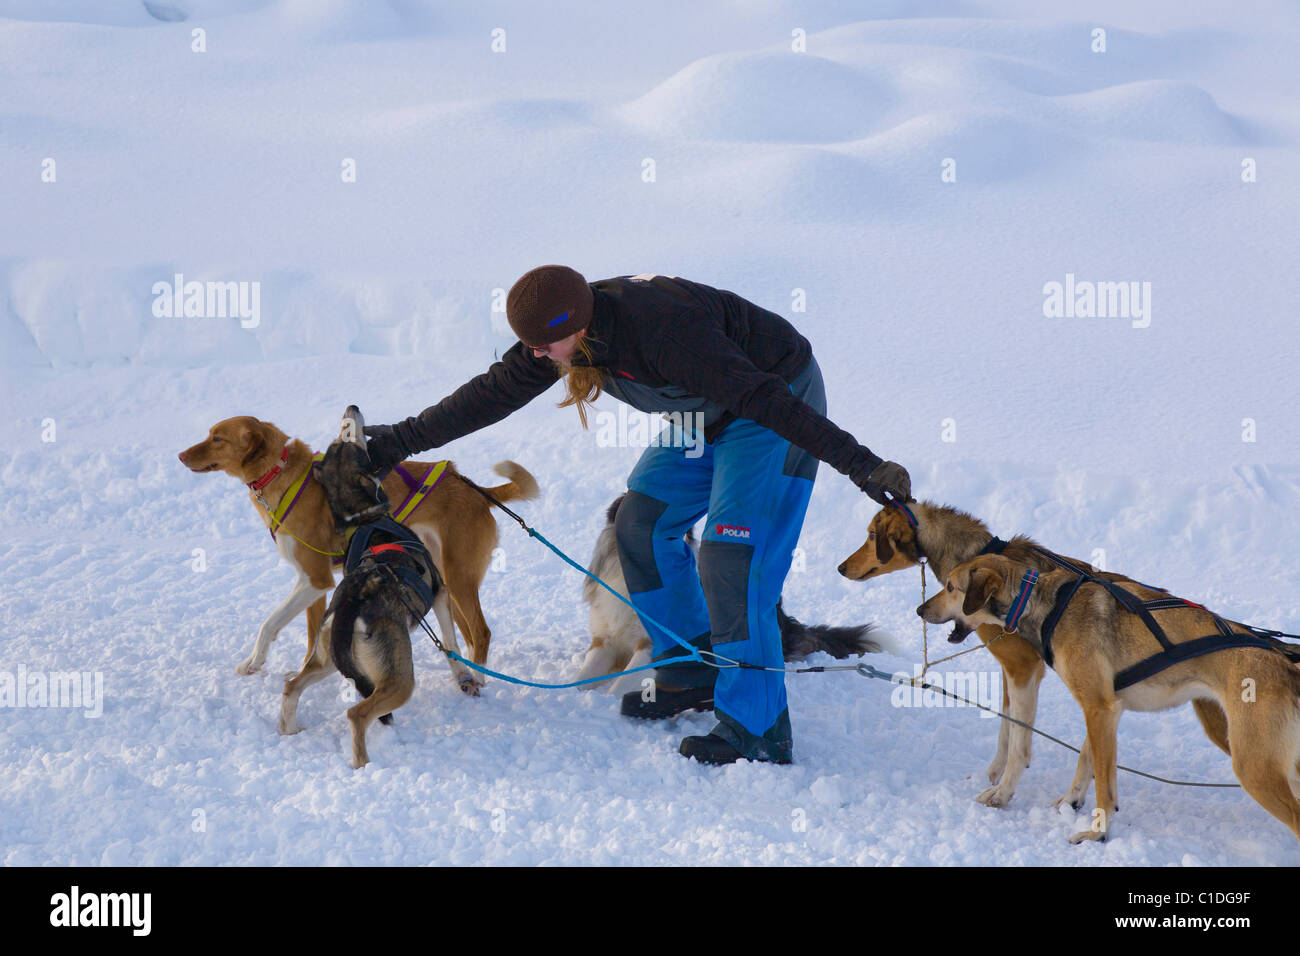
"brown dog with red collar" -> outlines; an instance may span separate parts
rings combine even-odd
[[[486,499],[458,477],[453,464],[447,463],[445,471],[415,511],[404,521],[428,548],[451,596],[453,619],[469,644],[474,663],[486,664],[491,634],[484,617],[478,593],[498,539],[497,524]],[[240,674],[252,674],[264,664],[269,647],[280,631],[301,612],[307,611],[308,643],[307,660],[312,658],[329,591],[335,586],[330,556],[342,554],[343,544],[321,486],[308,477],[274,535],[277,551],[299,576],[290,595],[262,624],[250,655],[235,668]],[[249,486],[249,498],[270,530],[273,521],[267,507],[274,511],[298,478],[310,471],[314,453],[304,442],[291,438],[271,423],[241,415],[215,423],[206,439],[179,453],[180,461],[194,473],[221,471],[234,476]],[[506,460],[493,468],[510,482],[486,490],[501,502],[534,498],[540,493],[534,477],[520,465]],[[477,696],[484,679],[452,660],[453,675],[464,692]],[[390,500],[401,503],[410,492],[406,481],[395,468],[384,480],[383,487]],[[433,464],[408,460],[402,466],[419,480]],[[442,636],[458,654],[459,646],[453,633]]]

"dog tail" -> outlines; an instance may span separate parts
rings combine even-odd
[[[493,470],[498,474],[509,479],[509,483],[484,489],[503,502],[514,500],[529,500],[539,497],[540,490],[535,478],[524,468],[511,460],[505,460],[494,465]]]
[[[353,681],[367,697],[373,690],[373,685],[368,692],[362,685],[369,682],[364,676],[358,673],[353,656],[353,646],[359,603],[352,594],[344,595],[334,613],[329,637],[331,656],[336,667],[343,676]]]
[[[823,651],[838,659],[881,651],[880,645],[866,636],[876,628],[874,624],[846,627],[837,627],[825,625],[807,626],[784,612],[782,604],[778,602],[777,613],[785,661],[801,660],[817,651]]]

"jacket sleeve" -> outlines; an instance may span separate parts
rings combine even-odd
[[[475,377],[438,403],[419,413],[393,425],[394,432],[413,454],[442,445],[499,421],[544,392],[559,379],[558,371],[550,359],[534,357],[526,351],[522,342],[518,342],[485,372]]]
[[[702,309],[666,327],[654,360],[658,372],[669,381],[717,403],[740,418],[749,419],[781,436],[847,476],[864,476],[882,460],[845,431],[795,396],[780,376],[760,370]]]

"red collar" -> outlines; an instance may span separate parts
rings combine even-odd
[[[276,465],[268,472],[256,480],[248,483],[248,486],[253,490],[260,491],[273,480],[282,470],[280,465]],[[289,445],[286,443],[282,452],[281,459],[281,464],[286,463],[289,455]]]

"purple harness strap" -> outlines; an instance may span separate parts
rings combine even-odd
[[[279,524],[282,525],[294,508],[301,495],[312,479],[310,471],[308,471],[307,476],[295,493],[288,506],[281,517]],[[271,532],[273,539],[275,539],[275,533]]]
[[[408,486],[408,495],[415,492],[419,488],[420,482],[417,482],[404,467],[402,464],[397,464],[394,469]]]
[[[422,501],[421,489],[431,473],[444,463],[436,462],[428,467],[428,468],[418,481],[400,464],[396,465],[394,469],[399,475],[407,486],[408,492],[401,505],[391,511],[394,516],[402,515],[408,506],[417,495],[421,495],[421,499],[411,509],[412,513]],[[440,482],[445,473],[445,469],[424,492],[424,496]],[[411,516],[407,514],[402,521]]]

